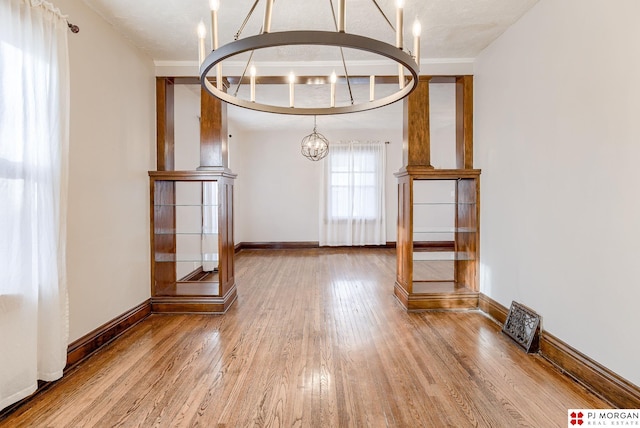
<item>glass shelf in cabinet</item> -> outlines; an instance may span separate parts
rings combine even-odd
[[[457,260],[462,261],[468,261],[475,260],[475,254],[467,252],[439,251],[420,251],[416,252],[413,252],[413,261],[455,261]]]
[[[416,206],[441,205],[474,205],[477,203],[475,202],[466,202],[446,201],[436,201],[432,202],[414,202],[413,205]]]
[[[154,204],[155,207],[215,207],[220,206],[217,204]]]
[[[211,236],[218,235],[218,233],[216,232],[189,231],[179,231],[172,229],[163,229],[154,231],[155,236],[156,235],[190,235],[207,236]]]
[[[414,228],[413,233],[416,234],[444,233],[474,233],[478,230],[476,228],[466,227],[429,227],[427,228]]]
[[[218,253],[194,254],[185,254],[163,253],[157,253],[155,256],[155,262],[160,263],[198,263],[202,264],[204,263],[219,262]]]

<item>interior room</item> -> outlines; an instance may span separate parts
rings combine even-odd
[[[420,69],[417,80],[406,65],[400,86],[416,84],[408,96],[380,108],[336,114],[278,114],[254,110],[216,98],[216,64],[202,79],[196,26],[201,19],[211,33],[214,20],[208,1],[51,0],[51,6],[68,24],[68,153],[60,182],[67,185],[60,211],[64,247],[54,249],[64,268],[61,319],[63,348],[56,356],[58,368],[41,369],[41,356],[21,349],[51,334],[38,328],[39,312],[31,312],[29,326],[13,316],[20,305],[10,267],[15,264],[16,238],[1,239],[0,310],[0,426],[516,426],[566,426],[577,409],[640,409],[640,341],[634,331],[640,320],[636,262],[640,237],[637,161],[640,151],[636,120],[640,107],[640,56],[637,51],[639,3],[633,0],[404,1],[404,24],[398,24],[396,0],[315,2],[220,0],[216,17],[221,47],[265,29],[267,4],[273,5],[272,34],[289,29],[336,29],[343,5],[346,9],[346,31],[397,44],[395,28],[404,26],[404,49]],[[315,102],[329,103],[329,80],[302,85],[301,76],[338,74],[335,104],[350,110],[349,91],[366,98],[375,84],[378,96],[397,91],[397,65],[346,52],[346,59],[292,49],[293,55],[306,58],[293,89],[285,80],[292,62],[276,63],[284,49],[277,48],[260,58],[255,99],[303,109]],[[327,218],[345,207],[327,196],[340,149],[366,144],[377,145],[381,155],[376,238],[357,239],[340,213],[337,229],[327,229]],[[37,111],[0,104],[0,189],[3,235],[14,229],[8,195],[13,181],[11,114],[28,116]],[[7,0],[0,18],[1,99],[21,77],[10,72],[9,10],[44,7],[24,0]],[[224,68],[227,91],[250,99],[248,52]],[[328,142],[328,156],[316,161],[305,157],[302,140],[317,130]],[[518,314],[535,323],[520,343],[505,330]],[[421,23],[418,46],[410,31],[415,18]],[[31,371],[24,386],[13,374]],[[205,57],[213,50],[207,34]]]

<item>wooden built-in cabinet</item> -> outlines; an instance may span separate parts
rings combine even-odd
[[[404,167],[396,174],[398,185],[397,272],[394,294],[407,310],[445,309],[469,309],[479,307],[479,286],[478,282],[479,258],[480,170],[473,169],[472,124],[473,83],[472,76],[421,76],[418,88],[405,100],[404,117]],[[429,107],[429,82],[452,83],[456,84],[456,169],[439,169],[431,166]]]
[[[398,172],[399,215],[398,219],[396,296],[406,308],[411,310],[432,309],[474,308],[478,306],[478,294],[479,204],[479,170],[448,170],[427,169],[419,173]]]
[[[236,298],[236,291],[234,275],[233,204],[233,180],[236,176],[227,172],[203,171],[150,171],[151,249],[152,310],[156,312],[202,312],[221,313],[226,311]]]
[[[205,91],[201,91],[200,148],[200,165],[196,170],[182,171],[175,170],[174,111],[174,88],[176,84],[200,84],[197,78],[158,77],[156,83],[157,121],[157,171],[149,171],[150,183],[151,243],[151,303],[153,312],[187,312],[224,313],[233,304],[237,296],[234,272],[233,195],[235,175],[228,169],[226,104],[215,98]]]

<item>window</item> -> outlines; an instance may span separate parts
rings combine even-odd
[[[353,150],[337,150],[329,162],[330,172],[329,177],[330,211],[326,213],[328,217],[335,219],[347,219],[351,217],[365,219],[375,219],[378,213],[378,202],[376,195],[378,191],[376,160],[378,153],[364,152],[357,149]]]
[[[385,145],[381,142],[365,142],[352,141],[331,144],[325,163],[321,209],[320,245],[361,245],[382,244],[386,243],[385,228],[384,180],[385,166]]]

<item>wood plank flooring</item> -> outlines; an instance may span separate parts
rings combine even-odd
[[[610,407],[558,372],[541,357],[527,355],[500,332],[498,326],[479,312],[434,312],[408,313],[394,300],[395,251],[387,249],[308,249],[300,250],[243,250],[235,260],[239,299],[226,315],[153,315],[103,349],[42,394],[0,422],[0,426],[23,427],[268,427],[290,426],[301,427],[516,427],[567,427],[567,408],[603,408]]]

